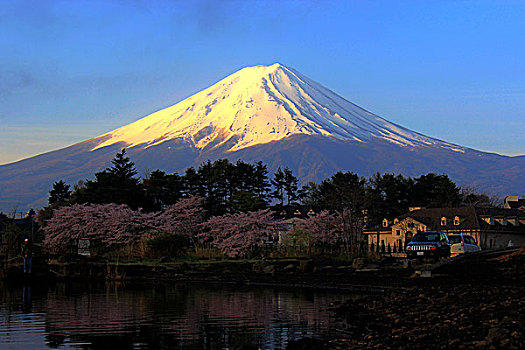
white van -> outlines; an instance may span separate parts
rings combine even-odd
[[[456,256],[461,254],[470,253],[481,251],[481,247],[477,243],[475,239],[471,235],[457,234],[453,234],[448,236],[451,252],[451,257]]]

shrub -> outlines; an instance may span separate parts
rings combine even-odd
[[[147,241],[148,251],[148,256],[154,258],[159,258],[165,256],[171,257],[175,258],[180,257],[185,255],[188,249],[189,245],[189,239],[185,236],[181,235],[165,234],[160,234]]]

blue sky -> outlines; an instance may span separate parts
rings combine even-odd
[[[358,1],[152,1],[44,1],[2,0],[0,7],[0,163],[5,163],[66,146],[105,133],[186,98],[245,66],[278,62],[296,69],[358,105],[391,121],[427,135],[476,149],[510,155],[525,154],[525,1]]]

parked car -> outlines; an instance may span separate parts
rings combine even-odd
[[[448,237],[444,232],[438,231],[426,231],[415,234],[412,239],[408,244],[406,248],[406,254],[409,259],[417,259],[434,258],[432,259],[446,258],[450,256],[450,247]]]
[[[450,244],[451,256],[456,256],[462,254],[476,252],[481,251],[481,247],[477,243],[475,239],[470,235],[458,234],[448,235],[449,242]]]

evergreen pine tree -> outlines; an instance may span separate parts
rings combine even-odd
[[[70,186],[66,184],[63,180],[59,180],[53,184],[53,188],[49,192],[49,196],[48,201],[49,205],[56,204],[54,203],[61,204],[66,203],[70,198],[72,193],[70,189]]]
[[[254,178],[254,183],[253,188],[256,194],[262,201],[266,203],[269,190],[270,190],[270,183],[268,177],[268,171],[266,165],[261,162],[263,161],[259,161],[255,163]]]
[[[279,167],[277,171],[274,173],[274,177],[271,181],[272,186],[273,184],[274,190],[270,193],[271,197],[278,200],[281,207],[284,203],[284,197],[285,175],[281,168]]]
[[[137,172],[133,163],[125,156],[126,152],[124,148],[122,151],[118,153],[112,161],[113,166],[95,174],[96,181],[85,181],[85,187],[76,192],[74,197],[76,202],[81,204],[85,203],[102,204],[110,203],[121,204],[126,204],[133,209],[142,208],[151,210],[153,206],[146,198],[144,188],[139,179],[135,177]]]
[[[290,205],[297,201],[298,197],[298,180],[293,174],[291,170],[285,167],[284,172],[284,192],[286,193],[287,199],[287,205]]]

